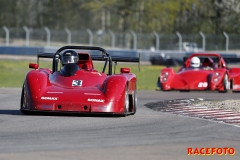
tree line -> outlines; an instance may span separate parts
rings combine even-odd
[[[25,26],[36,28],[41,28],[45,26],[55,29],[62,29],[66,27],[70,29],[89,29],[94,30],[101,29],[105,31],[111,30],[115,32],[124,32],[131,30],[141,33],[151,32],[155,31],[159,33],[174,33],[178,31],[181,33],[192,34],[199,33],[199,31],[212,34],[222,34],[222,32],[233,33],[240,33],[240,0],[0,0],[0,26],[6,26],[9,28],[13,28]]]

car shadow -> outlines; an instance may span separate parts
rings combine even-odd
[[[25,114],[24,114],[19,110],[8,110],[0,109],[0,115],[14,115],[31,116],[54,116],[71,117],[94,117],[101,118],[99,117],[106,118],[119,118],[124,117],[120,115],[104,114],[100,114],[84,113],[72,113],[56,112],[29,112]]]
[[[22,115],[21,111],[19,110],[8,110],[0,109],[0,115]]]

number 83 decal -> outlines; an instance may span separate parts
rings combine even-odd
[[[198,87],[207,87],[208,85],[208,83],[206,82],[199,82],[198,85]]]

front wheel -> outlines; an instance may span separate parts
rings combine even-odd
[[[30,111],[25,110],[29,108],[26,107],[28,106],[27,95],[25,88],[25,84],[24,86],[23,84],[21,96],[20,106],[20,110],[22,114],[27,114],[25,115],[30,114]]]
[[[218,92],[224,93],[228,92],[228,91],[230,87],[230,83],[228,79],[228,75],[226,74],[225,73],[224,78],[222,82],[224,90]]]
[[[133,111],[132,115],[134,115],[136,113],[137,107],[137,93],[136,88],[133,94]]]
[[[125,92],[124,105],[124,116],[127,116],[129,113],[129,100],[128,87],[126,86]]]

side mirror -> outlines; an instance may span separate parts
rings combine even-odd
[[[38,69],[39,65],[38,67],[38,64],[33,63],[29,63],[29,68],[36,69]]]
[[[130,68],[121,68],[120,71],[122,73],[130,73]]]

